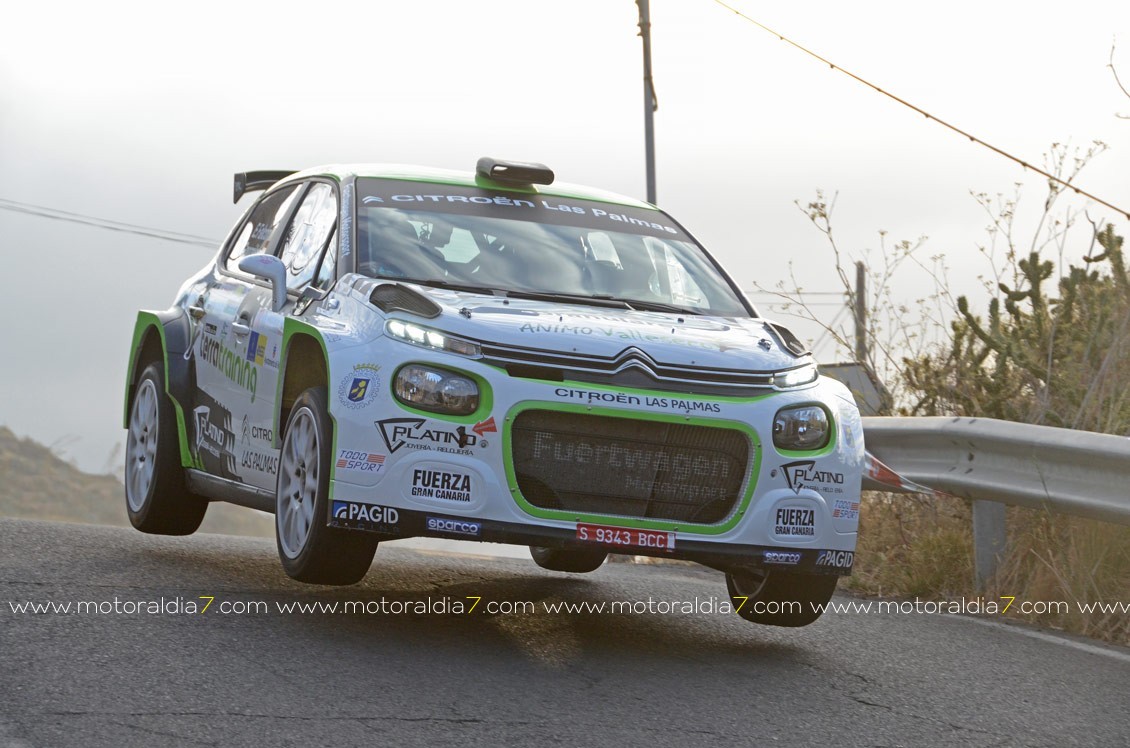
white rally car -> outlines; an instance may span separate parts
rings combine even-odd
[[[426,536],[529,545],[537,564],[556,571],[593,572],[611,552],[692,560],[723,571],[740,616],[756,622],[792,626],[810,624],[854,561],[864,449],[859,412],[846,387],[820,375],[810,355],[789,331],[758,316],[731,279],[677,221],[649,204],[593,189],[557,184],[545,166],[483,158],[474,174],[389,166],[332,166],[301,171],[236,174],[235,201],[248,191],[266,190],[235,225],[215,259],[183,285],[171,310],[138,313],[126,385],[126,502],[132,525],[150,533],[194,533],[210,500],[222,500],[275,513],[278,552],[287,575],[307,583],[351,584],[366,575],[379,540]]]

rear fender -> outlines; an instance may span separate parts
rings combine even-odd
[[[191,408],[193,375],[192,360],[186,360],[184,354],[190,349],[192,342],[190,320],[182,309],[176,307],[164,312],[140,311],[135,322],[126,381],[123,418],[123,427],[128,428],[129,411],[137,381],[145,367],[153,361],[163,361],[165,377],[165,391],[174,406],[182,467],[196,467],[189,444],[184,411]]]

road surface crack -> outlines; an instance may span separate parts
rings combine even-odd
[[[178,733],[153,729],[134,724],[112,720],[109,723],[149,734],[164,737],[169,737],[199,745],[218,746],[219,742],[201,740],[182,735]]]

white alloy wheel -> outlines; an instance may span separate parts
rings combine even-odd
[[[318,431],[313,413],[307,408],[302,408],[295,414],[285,437],[281,455],[276,502],[276,519],[280,549],[286,557],[296,559],[306,546],[314,520],[315,506],[319,488],[320,459],[321,455]]]
[[[126,497],[129,508],[136,512],[141,511],[147,499],[156,468],[156,458],[159,431],[158,394],[154,382],[150,379],[143,379],[135,396],[130,417],[126,450]]]

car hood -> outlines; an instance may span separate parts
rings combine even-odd
[[[441,317],[424,324],[483,343],[612,357],[634,346],[659,363],[749,371],[778,371],[810,362],[809,355],[798,355],[788,349],[790,334],[782,334],[772,322],[757,318],[734,318],[625,310],[560,302],[496,297],[425,287],[412,286],[440,306]]]

